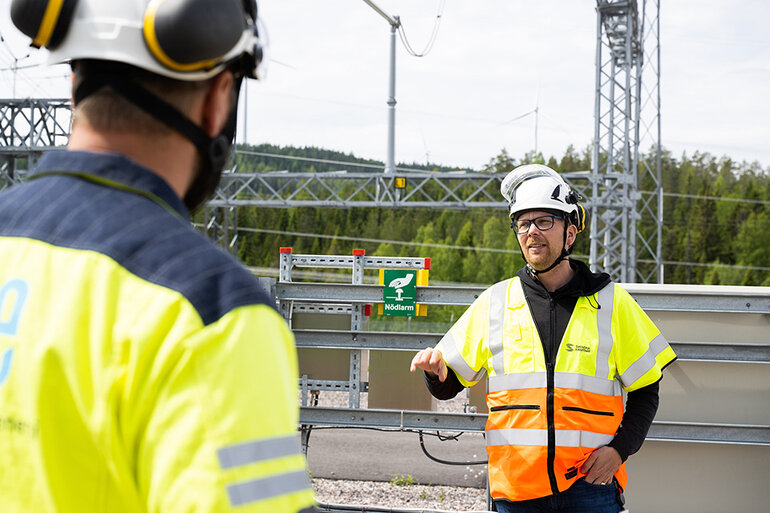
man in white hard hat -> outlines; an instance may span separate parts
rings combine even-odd
[[[293,336],[253,276],[233,258],[194,230],[188,216],[213,193],[233,142],[238,92],[243,78],[256,78],[262,55],[257,29],[257,6],[253,0],[11,0],[12,22],[38,46],[47,48],[54,62],[70,62],[73,72],[74,119],[67,151],[48,152],[39,162],[29,180],[0,195],[0,402],[0,507],[1,511],[60,512],[296,512],[313,510],[314,499],[297,434],[297,365]]]
[[[613,283],[607,273],[593,274],[584,263],[569,258],[570,251],[586,220],[578,196],[554,170],[538,164],[517,167],[502,181],[501,192],[509,204],[509,214],[527,265],[513,278],[496,284],[484,291],[435,347],[416,353],[410,370],[423,369],[430,392],[439,399],[453,398],[460,390],[488,378],[486,442],[488,455],[490,492],[498,511],[508,513],[561,512],[619,513],[623,507],[622,492],[628,482],[623,462],[641,447],[658,407],[658,389],[663,369],[677,357],[656,326],[623,288]],[[628,391],[625,408],[620,390]]]

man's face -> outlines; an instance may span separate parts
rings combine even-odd
[[[517,233],[518,240],[526,261],[536,270],[543,270],[552,264],[561,254],[564,243],[564,220],[555,216],[552,228],[545,230],[539,229],[534,222],[530,223],[527,233]],[[532,211],[521,214],[516,221],[530,221],[542,216],[552,216],[552,214],[542,211]],[[567,240],[568,246],[574,241],[574,237],[569,230]],[[547,224],[549,220],[543,220],[539,223]]]

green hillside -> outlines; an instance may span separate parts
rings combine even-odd
[[[239,212],[239,257],[249,265],[260,267],[277,267],[279,246],[292,246],[295,253],[328,254],[349,254],[353,248],[363,248],[371,255],[432,257],[431,280],[488,284],[511,276],[523,263],[517,244],[504,211],[473,210],[463,211],[424,209],[304,208],[286,209],[242,208]],[[770,170],[761,168],[758,163],[738,163],[726,157],[719,158],[706,153],[676,157],[665,151],[662,160],[664,200],[663,253],[666,283],[752,285],[770,286]],[[371,166],[372,172],[382,169],[382,163],[324,149],[261,145],[240,147],[236,158],[239,172],[262,172],[279,170],[318,172],[345,169],[345,164]],[[570,147],[562,156],[545,158],[541,155],[527,154],[517,160],[504,151],[492,158],[484,172],[506,172],[516,165],[531,162],[542,162],[562,172],[590,169],[590,150],[578,152]],[[586,232],[579,236],[574,253],[587,259],[589,237]],[[446,171],[454,168],[406,163],[403,167],[433,171]],[[651,227],[639,226],[642,232]]]

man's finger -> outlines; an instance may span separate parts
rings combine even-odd
[[[440,365],[440,366],[438,374],[440,382],[444,382],[446,379],[448,374],[448,370],[446,365],[442,358]]]
[[[421,350],[414,356],[410,367],[410,371],[413,372],[418,368],[425,369],[425,354],[426,350]]]

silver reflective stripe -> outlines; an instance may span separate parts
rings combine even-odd
[[[496,430],[490,430],[486,431],[486,446],[516,445],[522,445],[546,447],[548,444],[548,431],[544,429],[498,429]]]
[[[233,507],[273,498],[279,496],[302,491],[311,488],[307,471],[302,470],[294,472],[253,480],[231,485],[227,487],[227,491],[230,503]]]
[[[489,381],[489,393],[506,390],[525,389],[546,388],[547,384],[545,372],[534,372],[532,373],[519,373],[490,376]]]
[[[497,375],[501,375],[505,374],[504,361],[503,336],[503,328],[505,311],[506,307],[508,286],[512,279],[510,279],[494,284],[490,290],[490,301],[488,317],[489,322],[488,345],[492,355],[492,367]]]
[[[610,435],[586,431],[572,430],[556,430],[556,447],[585,447],[596,448],[608,444],[614,437],[614,435]]]
[[[614,304],[614,283],[612,281],[597,293],[597,301],[599,305],[597,312],[598,344],[596,359],[596,370],[595,375],[600,378],[609,378],[609,358],[613,345],[613,340],[611,330],[612,316]]]
[[[292,435],[241,443],[221,448],[217,452],[221,469],[226,469],[283,457],[301,454],[301,447],[299,437],[293,434]]]
[[[588,376],[577,373],[555,372],[555,387],[560,388],[577,389],[607,396],[621,396],[620,383],[616,380],[610,380],[592,376]]]
[[[516,445],[548,447],[548,431],[544,429],[499,429],[486,431],[486,446]],[[615,437],[611,435],[575,430],[556,430],[556,447],[585,447],[596,448],[607,444]]]
[[[455,339],[450,330],[441,340],[438,345],[442,353],[445,363],[457,374],[468,382],[473,382],[480,381],[486,375],[486,369],[482,367],[479,371],[475,371],[469,366],[460,353]]]
[[[650,343],[648,350],[630,366],[621,376],[621,380],[626,387],[630,387],[639,379],[657,365],[656,356],[670,346],[662,334],[658,334]]]

